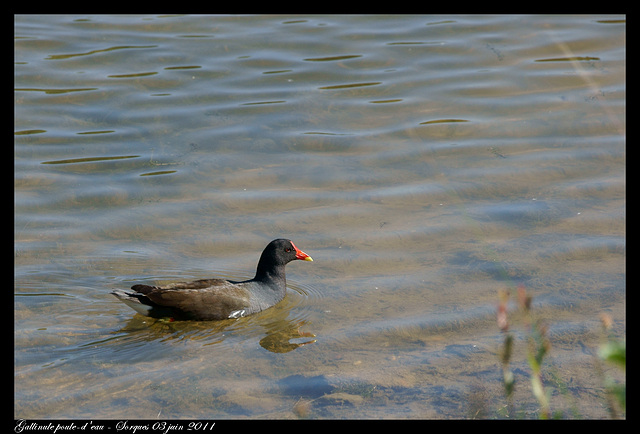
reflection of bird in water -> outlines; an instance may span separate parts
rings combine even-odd
[[[299,347],[316,342],[316,339],[300,343],[296,343],[288,342],[292,339],[301,338],[316,338],[315,334],[308,332],[303,332],[298,329],[307,323],[307,321],[302,321],[296,324],[290,324],[285,321],[277,321],[277,322],[266,325],[268,335],[260,340],[260,345],[265,349],[271,352],[280,353],[287,353]]]
[[[255,339],[260,335],[260,346],[268,351],[276,353],[286,353],[302,346],[316,342],[315,338],[302,342],[290,342],[290,340],[317,337],[314,333],[300,331],[301,327],[311,323],[305,320],[287,318],[290,312],[287,308],[275,308],[263,313],[246,318],[234,319],[229,319],[221,321],[174,321],[169,318],[150,319],[136,315],[132,317],[125,327],[114,333],[123,337],[126,341],[132,338],[136,341],[158,341],[166,342],[175,340],[182,341],[187,340],[200,341],[205,346],[218,346],[237,338],[244,339]],[[119,342],[116,338],[109,338],[100,342],[104,344]]]

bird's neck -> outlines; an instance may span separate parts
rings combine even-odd
[[[285,265],[278,265],[274,264],[270,261],[265,261],[261,260],[258,265],[256,273],[254,280],[263,282],[268,283],[275,283],[284,285],[286,283],[285,270]]]

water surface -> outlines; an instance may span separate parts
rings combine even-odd
[[[614,318],[614,334],[625,337],[626,184],[625,179],[626,33],[624,16],[64,16],[15,16],[14,275],[15,418],[432,418],[503,417],[506,403],[502,389],[499,355],[503,338],[495,320],[498,291],[524,285],[534,298],[535,314],[547,324],[552,347],[545,366],[552,407],[568,417],[606,418],[604,387],[595,356],[602,337],[599,318],[604,312]],[[140,316],[108,293],[137,283],[166,282],[218,276],[238,279],[251,277],[263,246],[277,237],[288,237],[315,259],[312,263],[294,262],[287,267],[288,295],[278,306],[251,317],[214,323],[154,321]],[[518,349],[512,361],[517,380],[516,405],[524,417],[538,417],[538,407],[529,390],[523,326],[514,321]],[[624,375],[607,369],[605,373],[624,382]]]

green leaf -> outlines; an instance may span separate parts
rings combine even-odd
[[[600,347],[599,354],[601,358],[606,361],[617,365],[624,369],[626,368],[626,340],[620,341],[610,341]]]

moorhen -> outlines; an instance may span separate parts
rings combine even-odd
[[[219,320],[231,318],[237,318],[259,312],[276,304],[284,298],[286,291],[285,265],[295,259],[312,261],[311,257],[297,248],[292,241],[285,239],[277,239],[270,242],[263,251],[258,264],[255,278],[245,281],[231,281],[223,279],[205,279],[171,284],[164,286],[134,285],[130,288],[136,292],[127,292],[119,290],[112,292],[117,298],[138,312],[146,316],[176,320]]]

